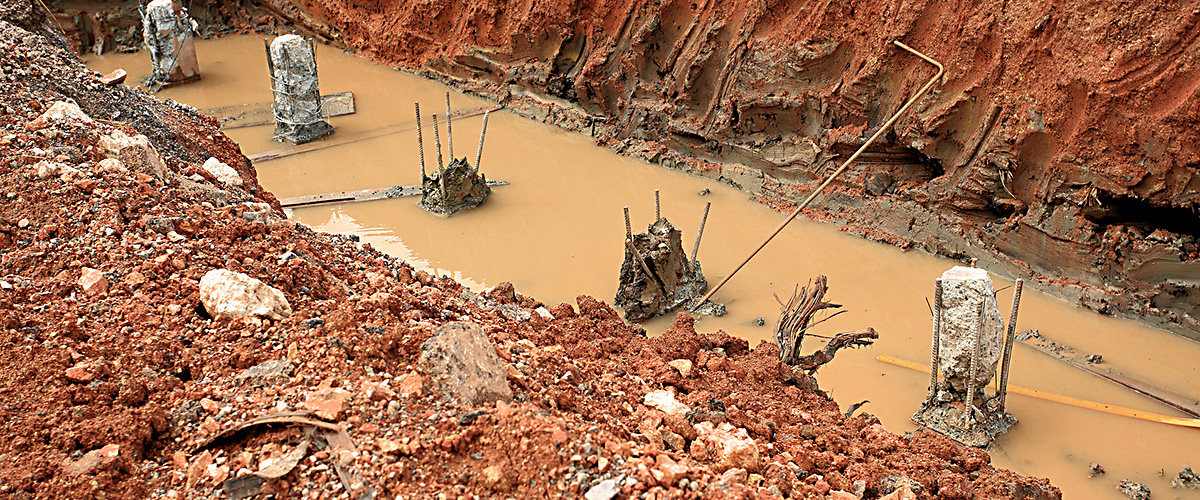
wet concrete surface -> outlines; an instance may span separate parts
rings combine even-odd
[[[378,248],[481,289],[506,280],[545,303],[572,302],[578,293],[608,298],[616,287],[622,256],[623,206],[630,205],[634,227],[643,227],[654,218],[652,190],[661,189],[663,213],[687,235],[696,234],[702,202],[714,202],[699,255],[710,280],[719,280],[784,218],[729,186],[619,156],[595,146],[589,138],[498,111],[490,119],[483,171],[488,177],[513,183],[494,193],[485,205],[447,219],[427,213],[410,198],[296,209],[292,216],[323,231],[354,233]],[[760,315],[771,325],[779,310],[773,294],[787,295],[794,284],[824,273],[829,277],[829,297],[849,311],[815,328],[825,335],[871,326],[881,333],[874,347],[844,352],[816,375],[842,406],[870,399],[860,411],[877,415],[891,431],[902,432],[916,428],[908,419],[925,396],[929,377],[875,361],[878,353],[928,363],[931,323],[925,299],[932,299],[934,279],[956,262],[856,238],[823,224],[797,220],[714,297],[728,305],[727,317],[702,317],[695,326],[701,331],[721,330],[759,342],[770,337],[770,327],[751,324]],[[1199,432],[1010,395],[1007,409],[1021,421],[988,450],[995,464],[1025,474],[1050,477],[1067,498],[1125,498],[1112,486],[1122,477],[1145,483],[1165,497],[1200,498],[1200,491],[1174,490],[1158,470],[1175,471],[1198,460]],[[1200,393],[1200,344],[1129,321],[1102,316],[1025,287],[1017,331],[1034,328],[1046,336],[1104,356],[1105,362],[1143,379],[1192,396]],[[420,176],[413,131],[257,164],[260,183],[280,197],[418,183]],[[412,101],[440,102],[445,86],[355,58],[321,45],[322,93],[354,90],[359,113],[331,119],[339,134],[358,133],[411,121]],[[158,94],[201,108],[271,100],[260,38],[232,37],[197,43],[205,80]],[[1027,348],[1015,346],[1011,384],[1179,417],[1170,409]],[[145,53],[88,59],[95,69],[105,73],[120,65],[130,72],[130,83],[150,69]],[[269,126],[229,131],[247,154],[275,149]],[[455,120],[456,136],[477,138],[481,118]],[[651,335],[667,330],[671,316],[643,324]],[[455,106],[476,107],[487,103],[467,95],[454,95]],[[1100,463],[1108,473],[1089,480],[1088,465]],[[997,294],[1001,305],[1010,303],[1011,288]],[[998,289],[1010,285],[1009,279],[992,275]],[[805,352],[821,347],[815,340],[805,344]],[[427,140],[425,157],[432,158],[433,146]]]

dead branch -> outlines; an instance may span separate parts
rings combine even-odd
[[[814,373],[823,365],[833,360],[837,351],[847,347],[852,348],[872,345],[874,339],[878,339],[878,333],[871,327],[862,330],[837,334],[823,349],[817,351],[810,355],[799,357],[798,361],[794,366],[803,369],[810,374]]]
[[[827,278],[823,275],[818,275],[814,281],[810,280],[807,286],[802,288],[796,287],[786,304],[776,295],[776,300],[780,303],[781,312],[774,329],[774,338],[781,352],[781,361],[790,366],[795,366],[799,361],[799,353],[806,331],[812,324],[813,318],[820,310],[841,308],[841,305],[824,301],[824,296],[827,291]]]

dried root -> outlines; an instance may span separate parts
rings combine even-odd
[[[827,278],[820,274],[816,279],[803,288],[797,287],[786,304],[776,294],[776,300],[781,304],[781,313],[774,328],[774,338],[781,351],[781,361],[787,365],[802,369],[812,375],[820,366],[832,361],[838,349],[870,345],[879,336],[872,328],[851,332],[841,333],[833,337],[824,348],[810,355],[804,356],[799,355],[802,342],[809,328],[843,312],[839,311],[828,315],[814,321],[814,317],[822,310],[840,308],[841,305],[825,301],[824,297],[827,290]]]

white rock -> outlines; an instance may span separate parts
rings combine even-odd
[[[201,300],[206,311],[215,318],[220,319],[255,316],[263,316],[278,321],[291,315],[292,310],[286,298],[281,291],[247,275],[223,269],[216,269],[207,273],[200,281],[200,290]]]
[[[643,401],[645,405],[656,408],[668,414],[673,415],[681,416],[691,409],[687,405],[676,400],[673,392],[665,390],[655,390],[646,394]]]
[[[75,103],[66,101],[58,101],[53,104],[41,115],[28,124],[29,130],[37,130],[59,122],[72,122],[90,123],[95,121],[80,109]]]
[[[103,273],[98,270],[84,266],[81,271],[81,276],[78,281],[78,284],[86,295],[99,295],[105,293],[108,288],[108,283],[106,278]]]
[[[677,359],[666,363],[671,367],[677,370],[683,378],[687,378],[692,373],[693,367],[693,362],[686,359]]]
[[[100,173],[110,173],[127,174],[129,171],[120,160],[113,158],[105,158],[97,163],[96,171]]]
[[[34,166],[37,177],[41,179],[47,179],[53,177],[60,177],[64,182],[68,182],[72,178],[79,173],[79,170],[62,163],[42,160]]]
[[[534,310],[538,314],[543,318],[547,320],[553,320],[554,318],[552,314],[544,306],[540,306]]]
[[[979,318],[979,303],[983,302],[984,318],[979,340],[981,353],[975,373],[976,387],[981,388],[987,385],[995,372],[997,363],[1001,357],[1004,325],[995,296],[993,284],[985,269],[956,266],[942,274],[942,315],[939,342],[941,373],[956,391],[965,391],[969,382],[970,362],[971,354],[974,349],[973,334]]]
[[[721,472],[731,469],[738,468],[753,472],[759,471],[760,466],[759,451],[755,442],[744,428],[735,427],[727,423],[723,423],[719,426],[715,426],[710,422],[702,422],[693,426],[699,434],[694,443],[699,445],[705,452],[705,456],[700,457],[712,462],[716,465],[716,469]]]
[[[99,142],[100,149],[109,157],[120,160],[126,168],[150,175],[160,180],[164,179],[166,167],[163,161],[147,137],[141,134],[130,136],[118,129],[108,135],[100,137]]]
[[[223,184],[233,186],[242,186],[243,180],[236,170],[224,163],[214,157],[211,157],[201,166],[208,172],[215,177]]]

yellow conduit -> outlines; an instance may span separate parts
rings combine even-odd
[[[1179,418],[1131,409],[1123,407],[1079,399],[1040,391],[1013,385],[1008,385],[1008,392],[1087,409],[1149,421],[1184,427],[1200,429],[1200,419]],[[877,359],[887,363],[925,373],[929,373],[929,367],[921,364],[895,358],[885,355],[878,355]]]

